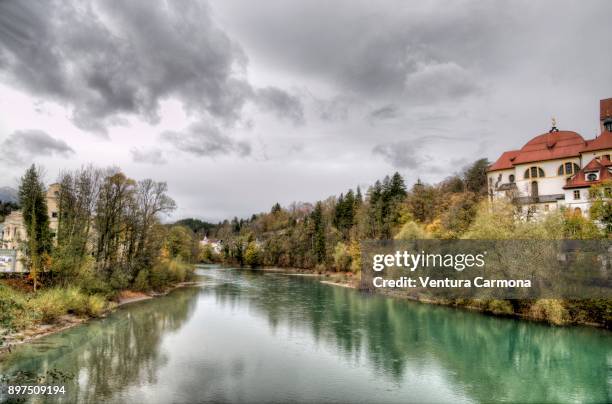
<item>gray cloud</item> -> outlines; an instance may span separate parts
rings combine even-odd
[[[370,119],[377,120],[384,120],[393,119],[399,116],[400,112],[397,106],[392,104],[390,104],[371,111],[368,115]]]
[[[157,123],[159,105],[162,100],[173,97],[180,100],[186,110],[197,112],[203,111],[224,122],[232,122],[238,118],[242,107],[252,90],[241,74],[245,69],[246,58],[240,48],[212,21],[207,3],[192,1],[168,2],[153,2],[149,0],[118,2],[107,0],[85,2],[60,0],[44,2],[0,1],[0,66],[7,78],[37,96],[58,101],[71,107],[75,124],[87,130],[104,132],[107,125],[121,123],[125,114],[137,114],[150,122]]]
[[[327,99],[314,99],[315,107],[320,119],[324,121],[331,122],[348,121],[350,114],[350,108],[356,104],[358,104],[357,100],[351,97],[340,95]]]
[[[183,131],[179,132],[175,131],[165,131],[160,136],[162,140],[170,144],[178,150],[200,157],[211,157],[223,155],[234,154],[241,157],[245,157],[251,154],[251,147],[250,143],[242,141],[236,141],[227,135],[223,134],[219,128],[203,121],[191,125]]]
[[[433,159],[427,154],[427,148],[433,144],[439,145],[442,141],[447,146],[451,144],[456,147],[461,144],[470,143],[471,139],[459,136],[455,137],[442,136],[438,135],[431,135],[429,136],[423,136],[414,139],[375,145],[372,149],[372,154],[384,157],[394,168],[404,168],[413,169],[427,167],[427,169],[438,172],[442,172],[436,164],[435,160],[439,163],[441,159]]]
[[[0,149],[2,152],[0,158],[10,163],[19,164],[29,164],[32,159],[41,156],[53,156],[68,157],[75,152],[64,140],[57,139],[40,130],[24,130],[14,132],[7,137],[1,144]]]
[[[402,169],[405,168],[414,169],[423,164],[427,157],[422,154],[422,145],[417,141],[413,142],[406,141],[382,145],[384,144],[376,145],[372,150],[373,154],[382,156],[390,162],[392,166]]]
[[[146,149],[142,149],[134,148],[130,150],[130,153],[134,162],[139,163],[155,165],[162,165],[167,163],[167,161],[163,154],[162,150],[158,148]]]
[[[295,125],[300,125],[304,124],[304,115],[303,106],[301,100],[296,96],[291,95],[283,90],[276,87],[265,87],[257,90],[255,94],[255,102],[264,110],[273,112],[281,119],[286,119],[290,121]]]

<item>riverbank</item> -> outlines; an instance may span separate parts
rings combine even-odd
[[[443,306],[480,313],[484,315],[512,318],[523,321],[529,321],[545,323],[555,326],[582,326],[609,329],[612,322],[612,301],[565,301],[558,299],[546,299],[518,301],[511,301],[494,299],[490,300],[474,299],[442,300],[430,299],[399,292],[379,291],[383,295],[395,298],[403,299],[425,304]],[[263,268],[257,269],[259,270],[295,276],[309,276],[318,277],[320,282],[328,285],[356,289],[360,289],[360,280],[358,275],[351,272],[345,272],[319,271],[295,268]],[[603,321],[594,321],[592,315],[594,310],[603,311]]]
[[[52,334],[58,333],[87,322],[94,319],[104,317],[121,307],[130,304],[164,296],[176,289],[184,287],[197,286],[199,282],[191,281],[186,282],[181,282],[171,286],[160,292],[142,292],[130,290],[124,290],[119,292],[113,299],[107,300],[107,307],[97,316],[88,315],[66,314],[59,317],[51,324],[37,323],[18,331],[5,334],[0,341],[0,360],[16,346],[27,343]]]

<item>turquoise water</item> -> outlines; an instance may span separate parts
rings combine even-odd
[[[65,396],[38,398],[31,401],[165,403],[220,402],[612,402],[612,338],[609,332],[587,328],[558,328],[382,297],[364,295],[354,290],[322,284],[311,278],[209,267],[200,270],[204,285],[176,290],[167,296],[126,306],[107,317],[19,347],[0,364],[0,375],[24,371],[42,375],[49,370],[67,373]]]

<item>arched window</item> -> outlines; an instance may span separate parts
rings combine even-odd
[[[596,181],[598,176],[597,175],[596,173],[589,173],[587,176],[587,181]]]
[[[560,165],[558,169],[558,175],[569,175],[576,174],[580,169],[580,167],[575,163],[570,162],[566,162],[566,163]]]
[[[539,167],[535,166],[533,166],[526,170],[524,174],[524,178],[526,179],[533,178],[540,178],[545,177],[545,173],[543,169]]]
[[[515,182],[515,178],[514,174],[510,174],[509,177],[509,181],[510,183],[514,183]]]

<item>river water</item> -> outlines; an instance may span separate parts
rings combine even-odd
[[[365,295],[351,289],[322,284],[314,278],[250,271],[206,267],[198,270],[204,285],[176,290],[167,296],[124,306],[109,316],[19,347],[0,363],[0,374],[14,374],[19,371],[37,375],[61,372],[67,395],[32,399],[32,401],[165,403],[220,402],[535,402],[612,402],[612,335],[608,332],[584,327],[559,328],[383,297]]]

